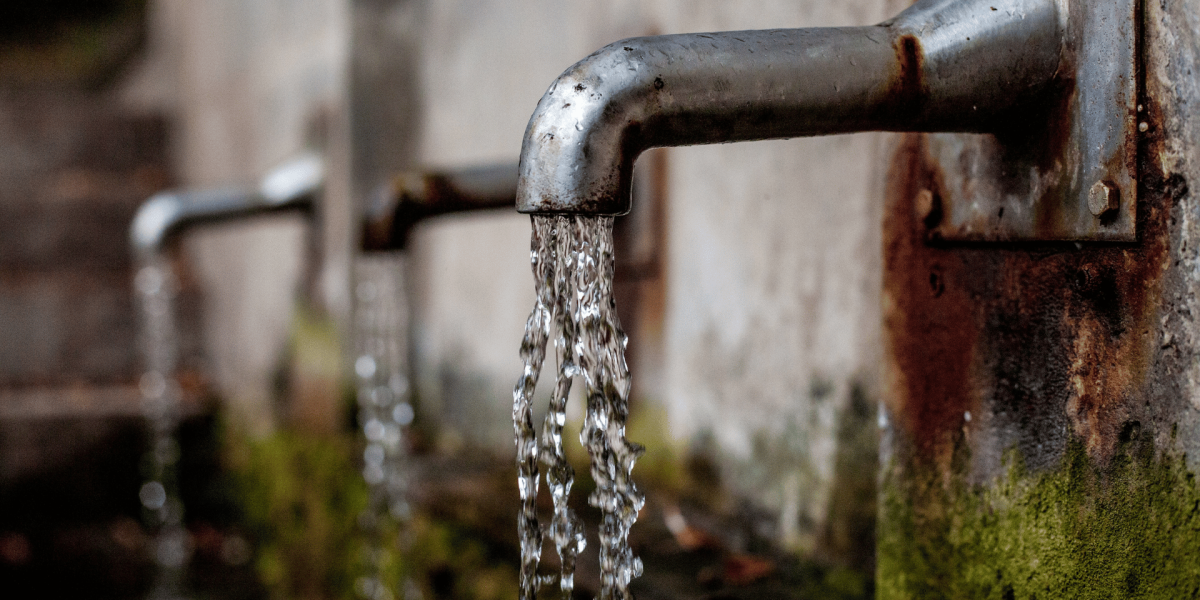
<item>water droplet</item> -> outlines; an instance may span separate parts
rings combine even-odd
[[[578,131],[583,131],[584,128],[580,121],[576,121],[575,125],[575,129]]]
[[[408,402],[401,402],[394,407],[392,414],[394,421],[402,426],[406,426],[412,423],[415,416],[413,408]]]
[[[380,441],[390,450],[398,449],[402,436],[399,426],[392,424],[384,424],[383,429],[383,433]]]
[[[367,379],[373,377],[376,371],[376,360],[371,356],[367,355],[359,356],[355,363],[355,371],[360,378]]]
[[[366,438],[373,442],[378,441],[383,438],[384,428],[383,423],[376,419],[370,419],[364,426],[364,433]]]
[[[384,480],[384,472],[382,466],[377,464],[368,464],[364,467],[363,474],[364,480],[370,485],[376,485],[380,483]]]
[[[382,465],[386,455],[385,451],[381,445],[374,443],[368,444],[364,451],[364,461],[370,465]]]
[[[152,510],[157,510],[163,507],[166,501],[166,494],[164,486],[158,480],[144,483],[139,492],[139,498],[143,506]]]
[[[372,389],[370,394],[372,402],[375,406],[383,408],[391,406],[393,401],[393,395],[390,387],[380,386]]]

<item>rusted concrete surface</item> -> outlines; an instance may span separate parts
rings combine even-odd
[[[880,598],[980,597],[1105,597],[1121,588],[1127,597],[1179,597],[1200,584],[1200,574],[1175,564],[1194,564],[1200,550],[1188,508],[1198,494],[1190,469],[1197,467],[1197,389],[1193,375],[1200,351],[1194,323],[1198,231],[1193,218],[1198,206],[1190,184],[1200,176],[1200,121],[1192,108],[1200,95],[1193,69],[1200,51],[1195,3],[1146,3],[1144,80],[1139,121],[1146,123],[1138,149],[1137,243],[950,244],[930,235],[930,197],[937,199],[944,183],[929,159],[927,137],[907,136],[897,145],[888,184],[884,242],[884,307],[888,386],[885,396],[884,507],[881,513]]]

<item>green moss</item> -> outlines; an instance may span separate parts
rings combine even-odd
[[[911,467],[885,481],[878,538],[877,596],[880,600],[958,598],[1008,600],[1069,598],[1174,599],[1200,596],[1200,491],[1182,456],[1156,453],[1148,441],[1125,446],[1108,464],[1096,465],[1077,442],[1070,446],[1057,470],[1029,474],[1014,452],[1007,461],[1007,474],[985,486],[969,485],[958,474],[946,478],[932,467]]]
[[[506,600],[519,597],[518,569],[516,565],[495,554],[494,549],[478,537],[478,533],[449,522],[419,516],[408,525],[413,542],[411,553],[412,568],[426,597],[462,600]]]
[[[627,438],[644,446],[645,452],[637,461],[634,473],[640,484],[660,492],[679,494],[694,484],[688,478],[685,453],[680,450],[679,443],[669,434],[667,413],[660,405],[645,400],[631,412],[627,426]]]
[[[379,575],[389,590],[403,590],[407,578],[427,597],[451,600],[498,600],[518,597],[517,565],[473,528],[433,517],[419,511],[404,526],[385,518],[370,532],[360,527],[359,518],[367,509],[370,496],[355,459],[362,445],[349,434],[326,435],[280,431],[261,439],[227,436],[226,447],[235,482],[242,523],[254,540],[253,563],[260,579],[272,598],[303,599],[358,599],[354,583],[362,576]]]
[[[367,506],[368,492],[353,459],[355,445],[344,436],[320,436],[278,432],[260,440],[237,440],[229,445],[243,518],[255,541],[255,565],[262,582],[275,598],[352,598],[354,579],[366,572],[364,552],[366,542],[357,525],[357,518]]]

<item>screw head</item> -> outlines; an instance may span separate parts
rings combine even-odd
[[[916,196],[914,203],[914,209],[918,218],[924,222],[927,227],[933,227],[937,225],[941,218],[941,214],[939,203],[931,190],[927,189],[921,189]]]
[[[1100,181],[1093,185],[1089,192],[1088,199],[1088,206],[1093,215],[1100,217],[1111,211],[1116,210],[1119,206],[1119,200],[1120,192],[1116,187],[1109,183],[1104,181]]]

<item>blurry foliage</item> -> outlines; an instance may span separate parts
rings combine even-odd
[[[427,597],[468,600],[506,600],[518,597],[519,587],[515,565],[495,558],[487,544],[473,532],[449,523],[417,516],[408,525],[413,541],[412,550],[409,554],[414,574]]]
[[[632,411],[626,427],[627,438],[645,447],[645,453],[637,461],[635,469],[639,481],[657,491],[679,495],[692,490],[696,483],[690,475],[692,470],[688,468],[687,458],[682,450],[670,435],[667,426],[667,412],[656,403],[644,402]]]
[[[365,568],[362,549],[365,542],[358,525],[358,517],[368,505],[368,491],[353,458],[356,445],[343,435],[318,435],[279,431],[258,440],[232,439],[227,444],[230,467],[234,471],[243,518],[256,543],[255,566],[263,583],[275,598],[315,599],[320,598],[353,598],[353,582]]]
[[[371,564],[382,565],[381,577],[390,590],[400,591],[407,575],[428,599],[497,600],[517,597],[516,565],[495,554],[494,548],[471,529],[417,513],[402,528],[393,522],[383,522],[372,534],[361,528],[360,517],[369,505],[369,491],[360,474],[356,456],[361,446],[352,434],[326,435],[280,431],[258,440],[229,439],[227,444],[230,467],[234,473],[243,523],[255,541],[254,565],[261,581],[275,599],[357,599],[356,581],[372,572]],[[375,539],[382,552],[373,549]]]

